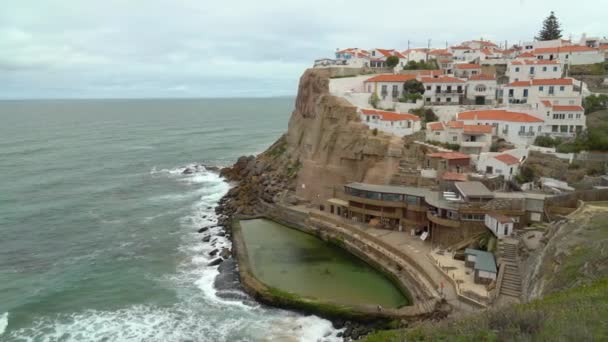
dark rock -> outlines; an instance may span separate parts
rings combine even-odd
[[[344,327],[345,323],[345,321],[341,319],[336,319],[333,323],[334,328],[337,329],[342,329]]]
[[[211,256],[215,256],[219,251],[218,249],[214,249],[208,253],[210,257]]]
[[[336,337],[340,338],[345,336],[344,335],[343,332],[338,332],[336,336]]]
[[[217,236],[224,237],[226,236],[226,233],[223,231],[222,231],[218,233]]]
[[[220,256],[219,258],[217,258],[211,261],[208,265],[209,266],[216,266],[221,264],[223,260]]]
[[[202,239],[202,242],[209,242],[211,238],[212,237],[208,235],[206,236]]]
[[[220,256],[225,259],[228,259],[230,257],[231,253],[230,249],[226,248],[223,248],[221,252],[220,251]]]
[[[190,168],[186,168],[182,173],[183,174],[193,174],[194,172],[195,171]]]
[[[207,226],[205,227],[201,227],[203,228],[198,229],[198,233],[202,233],[208,230],[210,228]]]

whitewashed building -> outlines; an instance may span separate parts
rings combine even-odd
[[[504,86],[503,97],[503,103],[514,104],[534,104],[544,100],[548,100],[555,104],[564,105],[580,105],[582,97],[579,92],[575,90],[573,78],[559,78],[557,79],[534,79],[526,81],[518,81],[512,82]]]
[[[544,60],[559,60],[562,64],[577,65],[601,63],[605,61],[605,57],[603,52],[600,49],[586,46],[574,45],[560,47],[540,48],[533,50],[534,55],[539,59]]]
[[[568,46],[572,44],[569,40],[559,39],[553,40],[547,40],[545,41],[537,40],[525,42],[522,44],[523,52],[531,52],[536,49],[543,48],[554,48]]]
[[[370,67],[375,68],[383,68],[387,67],[386,61],[389,56],[395,56],[399,58],[398,64],[394,67],[394,71],[396,72],[403,69],[403,68],[407,62],[407,58],[398,51],[394,49],[383,49],[375,48],[370,51],[369,56],[369,63]]]
[[[431,59],[436,57],[430,54],[430,50],[426,48],[411,48],[400,53],[405,57],[406,61],[425,62]]]
[[[457,77],[464,78],[468,78],[472,76],[479,75],[481,74],[481,65],[477,64],[465,63],[457,63],[453,65],[454,69],[454,76]]]
[[[461,103],[464,97],[465,89],[465,81],[458,78],[447,76],[433,76],[431,77],[421,77],[420,81],[424,84],[425,92],[423,96],[425,104],[440,105],[456,105]]]
[[[583,106],[577,105],[555,105],[551,102],[546,100],[536,104],[535,103],[535,108],[539,114],[538,116],[543,118],[545,122],[543,129],[544,134],[549,136],[570,137],[575,136],[585,130],[586,126],[586,119]]]
[[[477,171],[483,174],[490,175],[503,176],[506,180],[510,180],[518,174],[521,161],[520,159],[508,153],[487,153],[479,156],[476,165]]]
[[[504,215],[493,213],[485,215],[485,226],[498,238],[506,237],[513,234],[515,221],[513,218]]]
[[[563,71],[561,63],[557,60],[548,60],[526,59],[524,60],[515,60],[510,62],[507,67],[506,74],[509,78],[510,82],[527,81],[533,79],[556,79],[562,77]]]
[[[480,74],[469,77],[466,83],[466,95],[467,103],[479,105],[487,105],[496,103],[498,86],[495,76]]]
[[[359,109],[359,114],[362,121],[371,129],[375,129],[401,137],[410,135],[421,130],[421,121],[419,116],[407,113],[400,113],[384,111],[372,109]]]
[[[382,74],[370,78],[364,81],[364,88],[366,92],[371,93],[375,92],[381,100],[396,101],[403,96],[404,86],[405,82],[417,79],[417,74]]]
[[[457,121],[462,121],[468,125],[488,125],[493,126],[494,133],[497,137],[502,138],[512,143],[517,147],[523,147],[531,145],[538,134],[543,133],[542,129],[544,125],[544,120],[532,115],[526,113],[510,111],[503,109],[493,109],[491,110],[481,110],[461,112],[457,116]]]
[[[489,151],[492,143],[493,127],[482,125],[466,125],[461,121],[450,121],[446,122],[433,122],[427,123],[426,132],[426,141],[432,141],[444,143],[456,144],[460,144],[460,152],[468,154],[478,154]]]

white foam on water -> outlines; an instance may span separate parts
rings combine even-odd
[[[3,335],[8,325],[8,312],[6,312],[0,316],[0,336]]]

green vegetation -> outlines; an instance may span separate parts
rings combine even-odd
[[[437,115],[434,112],[431,108],[421,107],[419,108],[411,109],[409,112],[412,114],[419,116],[422,120],[422,127],[425,127],[426,123],[431,122],[437,121],[438,119]]]
[[[283,136],[272,146],[264,153],[272,158],[276,158],[284,154],[287,149],[287,142],[284,136]]]
[[[378,130],[379,129],[375,128],[372,130],[372,135],[377,136],[378,132]]]
[[[330,79],[348,78],[356,77],[359,75],[334,75],[336,76],[331,76]]]
[[[455,151],[459,151],[460,149],[460,145],[458,144],[449,143],[445,143],[437,141],[427,141],[427,143],[437,146],[438,146]]]
[[[416,100],[422,99],[422,95],[425,91],[424,85],[420,81],[413,79],[414,80],[409,80],[404,83],[404,92],[403,97],[399,99],[399,103],[400,102],[416,103]]]
[[[530,303],[497,309],[456,321],[437,323],[424,323],[411,329],[403,330],[382,331],[371,335],[363,340],[366,342],[437,341],[580,341],[603,340],[608,339],[608,324],[605,318],[608,313],[608,278],[604,278],[588,286],[581,286],[534,301]]]
[[[608,95],[602,94],[598,96],[594,94],[589,96],[584,99],[583,104],[585,110],[585,114],[587,114],[602,110],[608,108]]]
[[[561,26],[558,20],[553,11],[551,11],[549,16],[543,21],[543,26],[536,38],[538,40],[544,41],[551,40],[560,39],[562,36],[561,32],[562,32]]]
[[[405,65],[403,69],[406,70],[439,70],[438,66],[435,60],[430,60],[426,62],[424,61],[415,62],[417,61],[410,61]]]
[[[369,101],[370,105],[374,108],[377,108],[378,104],[380,100],[380,99],[375,91],[371,94]]]
[[[399,64],[399,58],[396,56],[390,56],[386,59],[386,63],[387,67],[392,68],[393,68]]]
[[[297,161],[293,163],[289,163],[287,167],[287,175],[289,178],[293,178],[297,175],[299,171],[302,167],[303,166],[299,159]]]
[[[608,62],[600,63],[581,65],[572,65],[568,66],[568,76],[600,76],[605,75],[608,71]]]
[[[558,138],[554,138],[547,136],[537,136],[534,142],[534,145],[543,147],[552,148],[556,147],[561,144],[563,142],[561,138],[557,137]]]
[[[534,169],[531,168],[525,165],[520,169],[520,173],[514,179],[520,184],[531,182],[535,179],[536,175]]]

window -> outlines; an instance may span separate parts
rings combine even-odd
[[[554,86],[549,86],[549,93],[550,95],[554,94]]]
[[[535,67],[530,67],[530,74],[534,74],[535,72]]]
[[[508,95],[509,97],[513,97],[514,95],[514,89],[509,89]]]
[[[487,89],[485,85],[480,84],[475,87],[475,91],[480,92],[485,92],[486,90]]]
[[[561,92],[565,91],[565,86],[560,86],[560,91],[563,91]]]
[[[545,72],[547,71],[547,67],[546,66],[542,68],[542,71]]]
[[[431,98],[426,98],[426,102],[431,102]]]
[[[519,72],[520,70],[519,66],[518,68],[517,66],[515,69],[515,72]]]
[[[431,86],[426,86],[426,90],[431,90]]]
[[[419,198],[415,196],[409,196],[409,194],[406,198],[406,202],[410,204],[419,204]]]
[[[523,97],[528,97],[528,89],[524,89],[523,92]]]
[[[552,132],[558,132],[559,128],[559,126],[557,125],[552,125]]]
[[[560,128],[560,132],[563,133],[567,133],[568,131],[568,126],[566,125],[561,125]]]
[[[538,126],[538,132],[540,133],[542,129],[541,126]]]
[[[580,114],[576,114],[576,119],[580,119],[581,118],[581,114],[579,113]]]
[[[544,86],[539,86],[539,90],[540,92],[544,91]]]
[[[435,135],[438,136],[440,135],[440,132],[436,132]]]
[[[454,142],[457,141],[457,136],[453,136],[453,140]]]
[[[451,98],[446,98],[446,102],[451,102]]]
[[[554,66],[553,69],[554,72],[557,72],[558,71],[558,67]]]
[[[573,119],[573,114],[568,114],[568,119]]]

